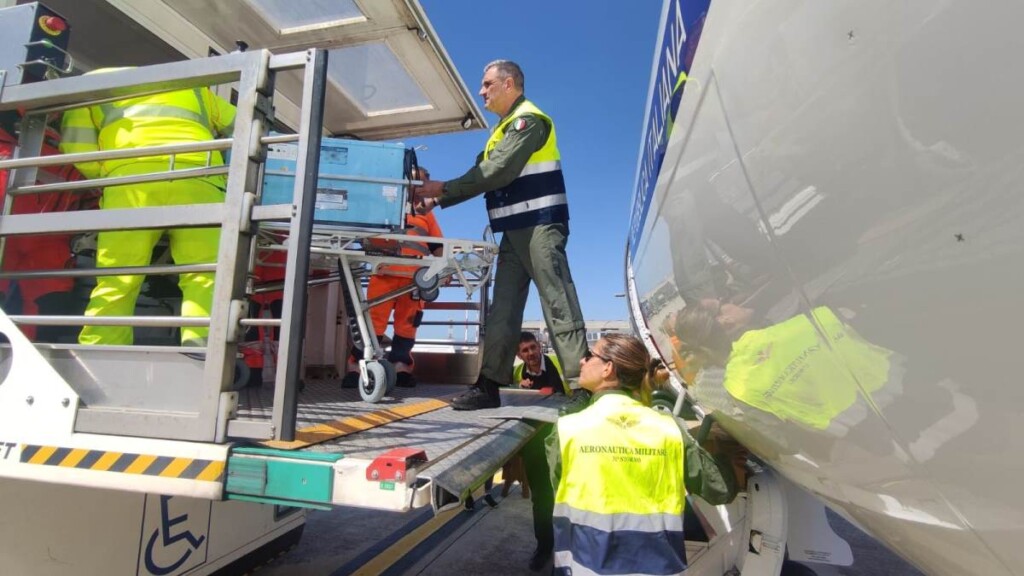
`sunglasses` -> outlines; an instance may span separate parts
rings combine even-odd
[[[611,363],[611,360],[605,357],[599,355],[595,353],[589,347],[585,352],[583,356],[584,361],[588,361],[595,357],[607,363]]]

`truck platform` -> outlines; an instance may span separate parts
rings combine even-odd
[[[328,504],[403,510],[431,504],[436,511],[459,502],[485,482],[536,433],[535,421],[552,420],[566,397],[510,388],[502,390],[502,409],[462,412],[449,408],[448,400],[466,390],[465,386],[420,383],[416,388],[396,388],[379,403],[364,402],[356,389],[343,389],[334,379],[307,381],[299,397],[295,441],[268,440],[233,449],[228,461],[226,493],[228,499],[281,499],[293,503],[304,500],[307,505]],[[307,499],[294,493],[295,488],[311,485],[294,482],[277,494],[271,480],[250,485],[233,479],[252,463],[270,461],[313,462],[312,467],[329,465],[334,470],[332,488],[324,485],[319,493],[309,493]],[[242,389],[239,393],[239,417],[256,420],[270,418],[274,388],[268,386]]]

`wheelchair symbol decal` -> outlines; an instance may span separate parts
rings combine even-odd
[[[201,534],[197,536],[189,527],[189,513],[172,515],[169,504],[173,497],[160,495],[160,523],[148,536],[144,554],[144,564],[147,572],[155,576],[165,576],[173,573],[183,566],[206,541],[206,536]],[[201,528],[207,529],[204,521]]]

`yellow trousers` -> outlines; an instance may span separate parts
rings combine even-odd
[[[200,180],[181,180],[170,182],[147,183],[105,188],[101,201],[101,209],[116,209],[224,202],[224,193],[214,185]],[[98,233],[97,268],[150,265],[153,249],[165,230],[130,230]],[[134,316],[135,305],[144,276],[139,275],[99,276],[86,311],[86,316]],[[167,229],[172,257],[176,264],[210,263],[216,261],[219,244],[220,228]],[[212,305],[214,278],[212,273],[180,274],[179,285],[183,293],[182,316],[209,316]],[[129,345],[133,343],[133,328],[125,326],[84,326],[79,337],[80,344]],[[208,334],[208,328],[182,327],[181,332],[182,343],[203,342]]]

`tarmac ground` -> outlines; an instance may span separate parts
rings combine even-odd
[[[310,515],[301,541],[296,547],[255,572],[255,576],[342,576],[346,575],[429,576],[446,576],[454,574],[503,576],[536,575],[527,568],[535,546],[532,528],[530,501],[522,496],[519,485],[514,485],[505,499],[500,496],[500,483],[489,492],[498,506],[492,507],[478,497],[472,510],[460,509],[446,511],[435,516],[429,508],[403,514],[351,508],[336,508],[330,511],[313,511]],[[816,566],[817,576],[916,576],[922,574],[865,533],[829,511],[829,518],[834,530],[851,544],[856,564],[849,567]]]

